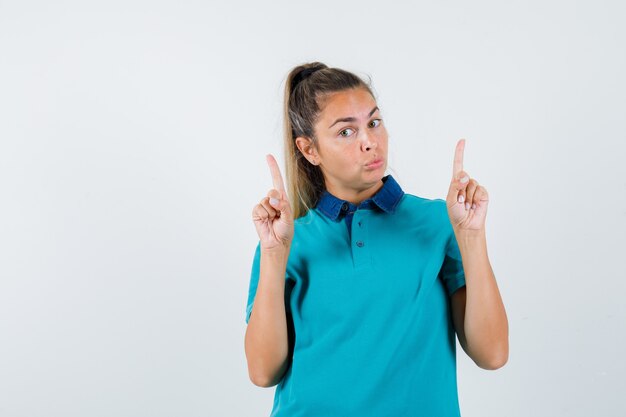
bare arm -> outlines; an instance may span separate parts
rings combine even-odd
[[[508,359],[508,323],[506,313],[490,263],[488,259],[486,241],[484,233],[480,233],[475,236],[459,233],[459,245],[466,277],[466,286],[459,289],[452,296],[451,304],[454,324],[461,346],[479,367],[490,370],[494,370],[504,366]]]
[[[509,333],[507,316],[487,253],[485,222],[489,198],[487,190],[463,170],[463,155],[466,139],[460,139],[456,146],[453,167],[453,174],[446,202],[449,217],[460,251],[466,282],[465,288],[460,289],[452,295],[451,304],[454,325],[463,349],[479,367],[492,370],[500,368],[508,361],[509,351]]]
[[[245,349],[250,379],[255,385],[263,387],[270,387],[279,383],[288,366],[288,338],[287,323],[284,297],[285,287],[285,275],[288,253],[278,252],[261,253],[259,282],[252,311],[245,334]]]
[[[256,386],[267,387],[275,385],[280,381],[288,367],[289,345],[289,333],[285,305],[285,276],[294,230],[294,220],[278,165],[272,154],[266,156],[272,175],[274,188],[253,208],[253,220],[259,236],[261,249],[258,282],[252,311],[247,326],[244,345],[250,379]]]

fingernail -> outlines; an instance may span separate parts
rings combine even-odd
[[[468,210],[470,206],[469,202],[466,202],[465,205],[465,209]]]
[[[269,201],[272,206],[277,206],[279,201],[278,199],[274,198],[270,198],[270,200]]]
[[[461,203],[465,202],[464,201],[464,197],[465,196],[461,195],[458,197],[458,202]]]
[[[476,204],[472,204],[472,209],[476,209]]]
[[[469,177],[467,176],[463,176],[465,177],[461,178],[460,182],[463,183],[465,183],[469,181]]]

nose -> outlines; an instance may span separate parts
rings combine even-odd
[[[361,149],[366,152],[377,147],[377,142],[375,139],[374,135],[365,132],[361,135]]]

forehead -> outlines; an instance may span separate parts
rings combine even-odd
[[[320,121],[327,122],[332,122],[338,118],[355,117],[359,119],[363,119],[367,118],[370,112],[376,105],[376,101],[366,89],[358,88],[333,93],[327,96],[321,104],[322,108],[320,114]]]

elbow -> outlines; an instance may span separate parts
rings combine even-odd
[[[269,359],[262,357],[256,357],[252,360],[248,359],[248,372],[250,381],[257,386],[267,388],[277,385],[283,378],[290,365],[288,358],[284,357],[277,361],[273,358]]]
[[[281,380],[287,368],[287,360],[285,359],[277,362],[272,358],[259,357],[250,355],[248,357],[248,373],[250,381],[256,386],[266,388],[277,385]]]
[[[282,378],[277,375],[272,375],[266,372],[262,373],[255,373],[249,372],[249,377],[251,382],[255,385],[259,387],[268,388],[274,386],[278,384]]]
[[[252,358],[248,357],[248,373],[250,381],[257,386],[267,388],[277,385],[281,380],[288,366],[286,359],[278,363],[273,362],[269,363],[267,359],[258,357]]]
[[[274,385],[270,379],[264,376],[260,375],[250,375],[250,379],[252,383],[256,386],[266,388],[270,387]]]
[[[490,360],[490,361],[479,364],[479,367],[486,370],[496,370],[501,368],[508,362],[508,358],[504,357],[505,358],[499,358]]]
[[[479,362],[476,362],[479,367],[486,370],[496,370],[502,368],[508,361],[508,348],[492,353],[489,357],[484,359]]]
[[[508,362],[509,356],[509,351],[508,330],[507,333],[497,338],[482,344],[479,349],[471,349],[472,354],[470,355],[478,367],[487,370],[496,370],[501,368]]]

